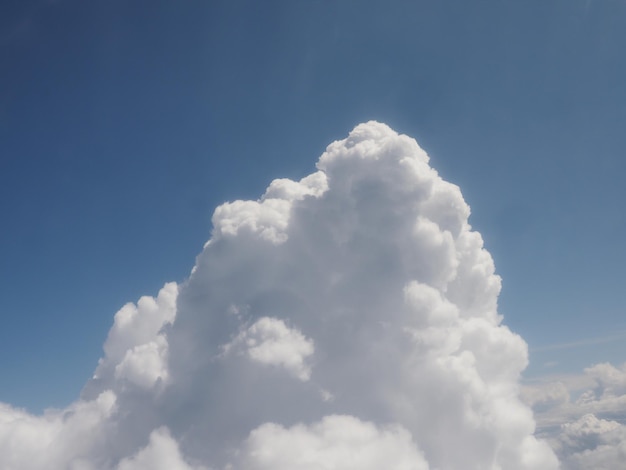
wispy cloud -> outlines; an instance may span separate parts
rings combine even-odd
[[[558,350],[571,349],[588,346],[609,343],[617,341],[626,340],[626,330],[622,330],[609,335],[591,338],[586,338],[567,342],[550,344],[541,346],[530,346],[530,352],[538,352]]]

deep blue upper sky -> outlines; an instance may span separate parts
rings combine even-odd
[[[166,280],[184,280],[210,231],[210,216],[215,205],[234,198],[258,198],[272,178],[306,176],[327,144],[344,136],[358,123],[374,118],[418,139],[443,177],[459,185],[473,210],[472,225],[480,230],[504,280],[500,308],[506,322],[531,344],[531,373],[542,373],[544,362],[558,362],[558,371],[575,370],[599,361],[624,361],[624,339],[593,346],[538,351],[534,348],[618,334],[626,329],[623,302],[625,288],[626,164],[626,2],[607,0],[491,0],[391,1],[347,0],[221,1],[75,0],[3,1],[0,11],[0,310],[0,400],[35,410],[71,402],[94,368],[115,310],[145,294],[154,295]]]

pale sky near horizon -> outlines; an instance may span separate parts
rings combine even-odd
[[[458,185],[473,211],[469,221],[482,235],[503,282],[499,311],[507,324],[530,345],[529,377],[577,372],[599,362],[623,363],[626,357],[626,319],[623,300],[626,284],[624,152],[626,145],[626,3],[619,1],[555,0],[453,1],[245,1],[185,2],[57,0],[3,2],[0,11],[0,268],[2,329],[0,335],[0,401],[35,411],[70,404],[94,370],[115,311],[143,295],[155,295],[165,282],[185,280],[211,231],[211,215],[217,204],[234,199],[258,199],[273,178],[299,179],[313,172],[317,159],[332,141],[344,138],[356,124],[374,119],[418,140],[443,178]]]

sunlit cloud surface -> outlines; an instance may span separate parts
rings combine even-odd
[[[526,342],[505,326],[496,308],[501,283],[481,237],[468,223],[470,211],[457,186],[443,180],[429,164],[428,156],[414,140],[374,121],[357,126],[346,139],[330,144],[317,163],[317,171],[299,181],[275,179],[257,201],[233,201],[219,206],[213,214],[213,232],[184,283],[166,283],[156,297],[144,297],[118,311],[104,346],[104,354],[77,401],[63,410],[48,410],[39,417],[7,405],[0,405],[0,468],[13,470],[66,469],[74,470],[205,469],[236,470],[380,470],[547,470],[559,468],[557,455],[572,468],[596,468],[590,462],[616,462],[623,451],[624,426],[592,414],[603,404],[610,407],[626,393],[623,371],[606,364],[586,371],[601,389],[584,399],[585,416],[572,412],[568,386],[561,384],[521,388],[520,375],[528,363]],[[543,419],[559,424],[552,434],[539,436],[532,408],[544,404]]]

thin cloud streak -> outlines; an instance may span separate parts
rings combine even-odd
[[[626,330],[614,334],[606,336],[584,339],[569,342],[552,344],[530,348],[530,352],[539,352],[559,350],[576,348],[580,347],[600,344],[604,344],[626,339]]]

